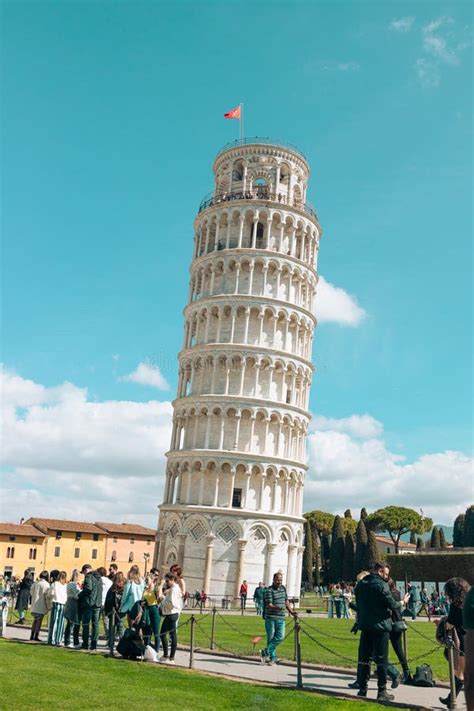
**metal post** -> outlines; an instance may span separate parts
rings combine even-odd
[[[408,661],[407,641],[407,630],[404,630],[402,634],[402,637],[403,651],[405,659]]]
[[[295,626],[295,638],[296,654],[297,674],[296,689],[303,689],[303,685],[301,663],[301,655],[300,632],[300,626],[299,622],[298,617],[296,617]]]
[[[213,650],[214,648],[215,626],[216,612],[216,610],[215,605],[212,610],[211,632],[211,636],[210,649]]]
[[[451,643],[448,648],[449,679],[450,681],[450,702],[449,709],[456,709],[457,705],[456,696],[456,689],[454,669],[454,655],[453,646]]]
[[[190,622],[191,626],[190,635],[190,646],[189,667],[190,669],[194,668],[194,655],[195,633],[195,619],[194,615],[191,615]]]

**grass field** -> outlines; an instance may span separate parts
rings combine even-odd
[[[301,621],[302,629],[310,634],[315,640],[311,640],[303,631],[301,637],[302,660],[308,662],[343,667],[356,667],[359,636],[349,633],[354,620],[344,620],[302,617]],[[215,640],[223,649],[242,654],[252,654],[251,639],[257,636],[265,637],[263,619],[257,615],[233,616],[225,616],[216,615]],[[426,663],[431,665],[436,679],[448,681],[448,667],[441,647],[436,645],[434,624],[408,623],[407,644],[409,660],[421,659],[411,664],[412,670],[419,664]],[[204,615],[195,614],[197,622],[195,629],[196,647],[209,648],[211,631],[211,615]],[[294,637],[292,635],[279,646],[278,651],[281,658],[293,659],[294,649]],[[189,624],[179,630],[179,641],[183,644],[189,644]],[[180,619],[183,623],[190,615],[184,612]],[[291,618],[287,618],[287,631],[292,627]],[[396,664],[397,658],[391,652],[390,659]],[[256,648],[263,646],[261,642]]]
[[[324,711],[364,711],[372,708],[365,702],[340,700],[315,694],[229,681],[194,672],[175,669],[164,669],[158,665],[122,661],[98,655],[83,654],[67,650],[0,640],[0,677],[3,701],[9,700],[2,708],[40,711],[52,708],[64,709],[73,708],[101,710],[106,709],[130,710],[138,708],[151,709],[161,706],[178,707],[183,710],[204,711],[215,709],[226,711],[313,711],[315,707]]]

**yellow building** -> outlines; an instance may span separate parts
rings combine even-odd
[[[106,543],[107,533],[93,523],[35,517],[31,517],[22,525],[32,525],[45,536],[44,553],[44,569],[50,571],[54,569],[65,570],[69,575],[74,568],[80,569],[86,562],[94,568],[106,565]]]
[[[30,570],[36,577],[44,568],[44,555],[46,534],[34,526],[23,524],[0,523],[0,573],[7,577],[22,577],[25,570]]]
[[[108,535],[106,545],[106,556],[107,566],[112,562],[116,563],[120,571],[126,574],[132,565],[138,565],[142,574],[152,566],[153,562],[156,531],[136,524],[101,522],[96,522],[96,525],[105,530]]]

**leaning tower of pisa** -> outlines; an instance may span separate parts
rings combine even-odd
[[[200,589],[215,598],[236,597],[243,578],[249,582],[251,593],[260,580],[269,585],[274,572],[282,570],[289,595],[299,595],[303,546],[302,500],[306,468],[305,444],[309,420],[308,403],[313,370],[311,362],[318,247],[321,230],[315,210],[305,201],[310,167],[301,152],[292,146],[267,139],[242,139],[224,147],[213,162],[214,191],[202,201],[194,224],[194,247],[187,304],[184,310],[184,342],[179,357],[179,376],[163,502],[160,509],[154,565],[166,570],[174,561],[182,565],[190,592]]]

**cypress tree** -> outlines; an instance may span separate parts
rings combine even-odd
[[[306,519],[305,526],[305,548],[303,556],[302,582],[311,586],[313,577],[313,560],[312,537],[311,528],[309,523]]]
[[[367,542],[366,565],[366,569],[370,571],[376,562],[380,560],[382,557],[378,549],[376,535],[372,530],[369,530],[367,534],[368,539]]]
[[[344,518],[352,518],[352,514],[350,509],[346,509],[344,513]]]
[[[361,518],[357,526],[355,539],[356,543],[354,570],[355,576],[364,569],[366,559],[367,541],[367,532],[363,519]]]
[[[321,556],[321,563],[323,582],[324,586],[329,584],[329,569],[330,547],[330,538],[328,534],[323,534],[321,538],[321,546],[320,550]]]
[[[458,548],[462,548],[464,545],[464,534],[465,518],[465,514],[459,514],[456,518],[454,522],[453,535],[453,547]]]
[[[337,514],[334,520],[332,531],[331,547],[330,551],[329,568],[329,583],[336,583],[342,581],[343,577],[344,542],[344,532],[341,519]]]
[[[320,548],[317,544],[313,549],[313,559],[314,563],[313,576],[313,586],[321,586],[321,570],[320,572],[321,564],[321,559]]]
[[[474,547],[474,505],[469,506],[465,512],[464,529],[464,547]]]
[[[421,552],[424,551],[425,547],[423,539],[420,537],[417,538],[416,546],[416,550],[417,552]]]
[[[355,545],[353,536],[348,531],[345,536],[344,545],[344,553],[343,564],[342,579],[346,582],[351,582],[355,579],[354,575]]]
[[[441,527],[439,527],[440,544],[440,548],[442,549],[446,549],[447,547],[446,539],[444,531],[445,530]]]
[[[440,549],[441,545],[439,526],[434,526],[432,530],[430,545],[431,549]]]
[[[360,515],[360,519],[365,521],[365,520],[368,516],[366,508],[365,507],[361,509]]]

